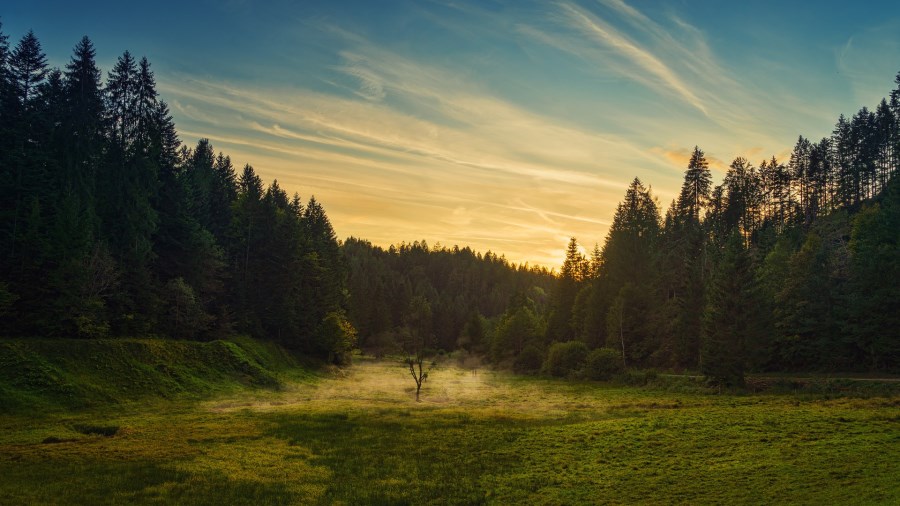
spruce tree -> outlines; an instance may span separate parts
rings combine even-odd
[[[726,244],[724,251],[720,259],[710,286],[709,299],[704,320],[701,370],[708,379],[718,384],[729,387],[743,386],[746,366],[748,349],[759,336],[758,327],[759,323],[754,302],[756,291],[753,271],[750,259],[742,238],[738,233],[734,232]]]
[[[678,200],[679,214],[686,216],[699,222],[702,210],[709,200],[712,187],[712,179],[708,164],[703,152],[695,146],[685,172],[683,185]]]
[[[95,63],[95,49],[88,37],[83,37],[76,46],[65,73],[65,89],[66,111],[63,127],[65,133],[61,188],[62,198],[71,200],[70,209],[81,218],[81,224],[69,230],[74,240],[89,245],[96,236],[99,225],[97,216],[96,183],[103,148],[102,125],[104,111],[101,87],[101,74]]]
[[[864,209],[854,218],[850,245],[852,254],[850,268],[851,272],[849,313],[844,330],[851,336],[866,369],[874,371],[881,370],[898,370],[900,366],[900,267],[900,184],[895,180],[890,183],[881,201]]]
[[[636,177],[626,191],[624,201],[618,206],[603,249],[601,276],[610,306],[606,307],[606,336],[607,346],[620,348],[624,339],[629,366],[647,364],[651,356],[659,347],[659,333],[654,324],[654,319],[650,317],[660,300],[657,296],[658,280],[656,259],[660,233],[660,218],[657,205],[650,190]]]
[[[561,269],[556,289],[553,296],[553,307],[549,319],[547,331],[547,341],[569,341],[575,337],[575,331],[572,320],[577,295],[586,270],[587,261],[580,252],[576,238],[572,237],[568,243],[565,260]]]

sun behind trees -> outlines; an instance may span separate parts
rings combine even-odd
[[[527,374],[548,371],[574,377],[597,377],[619,367],[701,371],[722,384],[741,384],[744,371],[900,371],[900,281],[900,191],[896,176],[900,162],[900,84],[874,109],[839,118],[831,135],[816,142],[799,137],[788,161],[733,159],[721,183],[714,186],[705,154],[696,146],[687,162],[681,191],[664,212],[649,186],[636,177],[627,188],[604,243],[586,256],[572,237],[560,273],[510,263],[496,253],[479,254],[468,248],[430,247],[423,241],[383,249],[353,237],[341,245],[320,202],[288,195],[275,180],[267,187],[250,164],[238,170],[204,138],[192,148],[182,145],[166,102],[159,97],[150,62],[124,51],[103,80],[90,39],[79,40],[65,69],[50,69],[37,37],[29,32],[12,49],[0,31],[0,319],[8,335],[80,337],[157,335],[185,339],[212,339],[239,332],[274,340],[286,347],[336,363],[346,362],[355,343],[377,355],[402,352],[410,337],[424,340],[420,350],[460,351]],[[547,366],[551,352],[569,365],[565,368]],[[419,390],[425,370],[414,371]]]
[[[652,190],[636,177],[627,188],[602,248],[595,246],[587,257],[573,237],[569,242],[564,263],[556,277],[508,265],[489,254],[482,258],[467,250],[431,249],[422,242],[384,250],[354,239],[343,247],[350,261],[352,294],[367,294],[353,299],[351,309],[363,347],[381,346],[404,327],[411,298],[420,297],[430,303],[437,347],[449,350],[457,346],[524,374],[552,370],[555,375],[583,377],[609,376],[592,369],[610,371],[610,352],[619,355],[615,368],[699,371],[721,385],[742,385],[745,372],[788,371],[900,371],[900,339],[894,301],[900,300],[900,265],[897,173],[900,155],[900,75],[894,92],[873,114],[864,109],[850,121],[840,119],[833,135],[814,144],[801,137],[787,164],[772,157],[755,166],[743,157],[734,158],[720,184],[715,185],[704,152],[695,146],[688,160],[680,193],[663,214]],[[560,356],[565,348],[567,370],[549,364],[551,351]],[[602,348],[603,361],[588,361],[588,354]],[[555,343],[583,342],[560,349]]]
[[[745,371],[900,371],[900,335],[894,301],[900,300],[900,227],[897,173],[900,168],[900,74],[889,102],[884,99],[874,113],[864,108],[848,122],[842,115],[832,136],[814,144],[800,136],[787,165],[772,157],[756,167],[743,157],[734,158],[722,183],[714,188],[704,152],[695,147],[689,160],[680,194],[661,219],[655,199],[639,179],[634,179],[617,211],[599,259],[589,265],[572,238],[552,299],[546,342],[575,340],[618,349],[626,366],[699,370],[720,385],[743,385]],[[883,276],[873,276],[875,264]]]

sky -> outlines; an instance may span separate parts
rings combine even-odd
[[[182,141],[190,146],[206,137],[239,168],[248,162],[267,183],[276,179],[285,190],[321,201],[339,237],[359,237],[381,246],[417,240],[502,254],[511,262],[559,268],[570,236],[588,250],[603,244],[616,207],[635,176],[651,187],[663,214],[677,193],[693,146],[705,151],[717,183],[734,157],[743,156],[755,164],[774,156],[785,161],[800,134],[815,141],[830,133],[839,114],[850,116],[864,106],[872,108],[892,90],[900,65],[900,1],[755,1],[751,2],[606,0],[252,1],[58,2],[34,0],[0,7],[3,29],[13,45],[30,29],[36,32],[51,65],[63,67],[83,34],[92,38],[104,76],[124,49],[150,60],[162,99],[169,103]]]

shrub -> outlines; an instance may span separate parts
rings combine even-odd
[[[318,336],[318,343],[319,352],[328,357],[328,363],[339,365],[349,365],[352,361],[352,350],[356,342],[357,331],[347,318],[343,310],[328,312],[320,326]]]
[[[513,366],[514,371],[521,374],[534,374],[540,371],[544,358],[543,354],[539,348],[533,344],[525,347],[515,360]]]
[[[625,371],[621,374],[617,375],[615,379],[619,383],[631,386],[646,386],[657,381],[659,377],[658,372],[649,368],[648,370],[629,370]]]
[[[580,341],[569,341],[561,343],[555,343],[549,348],[546,360],[543,367],[543,372],[552,376],[561,377],[580,374],[589,351],[586,344]]]
[[[623,370],[623,365],[620,353],[616,350],[611,348],[598,348],[589,353],[585,362],[585,374],[587,378],[594,380],[609,380],[617,374],[620,374]]]

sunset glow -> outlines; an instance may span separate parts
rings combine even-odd
[[[651,186],[663,210],[676,195],[692,147],[702,147],[718,180],[733,157],[744,156],[755,164],[774,155],[785,160],[799,134],[815,140],[831,132],[836,114],[873,106],[887,93],[900,66],[900,5],[891,1],[851,4],[757,2],[738,8],[718,2],[626,2],[622,0],[539,2],[271,2],[234,1],[118,7],[97,3],[14,2],[1,12],[4,30],[15,40],[31,28],[41,40],[53,66],[64,66],[74,44],[86,33],[98,45],[98,62],[105,75],[122,49],[150,58],[162,98],[170,104],[182,142],[191,147],[204,136],[240,166],[249,162],[266,182],[276,179],[290,193],[315,197],[324,205],[340,238],[357,236],[381,245],[419,240],[504,254],[508,260],[559,268],[569,236],[577,237],[586,249],[604,241],[615,207],[635,175]],[[162,26],[167,26],[168,37],[157,37]]]

